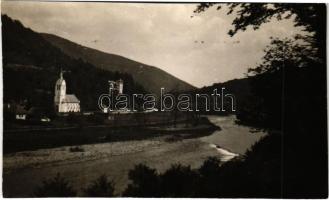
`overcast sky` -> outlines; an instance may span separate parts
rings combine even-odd
[[[52,33],[83,45],[107,52],[124,56],[143,63],[158,67],[187,82],[198,87],[243,77],[247,69],[261,62],[261,58],[264,53],[263,50],[269,43],[270,36],[279,37],[291,37],[300,30],[294,27],[291,20],[273,21],[264,25],[257,31],[249,30],[244,32],[240,32],[233,38],[227,35],[234,16],[227,16],[225,10],[219,10],[211,9],[206,12],[197,15],[193,14],[196,4],[135,4],[70,2],[12,2],[2,1],[2,12],[7,14],[11,17],[19,20],[26,26],[38,32]]]

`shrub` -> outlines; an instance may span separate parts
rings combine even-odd
[[[34,193],[33,195],[36,197],[74,197],[76,196],[76,192],[72,187],[69,181],[68,181],[58,173],[57,174],[53,179],[44,180],[43,183],[43,185],[37,188]]]
[[[114,195],[114,183],[108,179],[106,175],[102,175],[94,181],[85,189],[83,189],[85,196],[92,197],[113,197]]]
[[[78,146],[74,147],[70,147],[69,151],[70,149],[70,152],[84,152],[84,149],[82,147]]]
[[[161,187],[163,195],[163,197],[193,197],[197,184],[196,184],[199,178],[198,174],[197,174],[194,169],[193,171],[190,166],[183,166],[179,164],[175,165],[173,165],[165,172],[160,176],[161,180]]]
[[[123,196],[130,197],[161,197],[160,190],[159,177],[155,169],[149,168],[149,167],[142,164],[141,164],[134,166],[134,169],[130,170],[128,175],[129,179],[133,182],[129,184],[127,188],[123,194]]]

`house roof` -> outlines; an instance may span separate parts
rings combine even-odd
[[[68,94],[65,96],[65,100],[64,98],[63,102],[68,103],[80,103],[79,99],[73,94]]]

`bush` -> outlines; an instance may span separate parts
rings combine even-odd
[[[132,182],[133,183],[129,184],[127,188],[123,194],[123,196],[130,197],[161,197],[160,190],[159,177],[155,169],[149,168],[149,167],[142,164],[140,164],[133,167],[135,168],[130,171],[129,172],[128,177]]]
[[[36,197],[74,197],[76,196],[76,192],[72,187],[69,181],[68,181],[64,178],[58,173],[53,179],[44,180],[43,183],[43,185],[39,187],[35,190],[34,195]]]
[[[70,147],[69,151],[72,152],[84,152],[84,149],[82,147],[78,146],[74,147]]]
[[[191,166],[183,166],[179,164],[177,165],[172,165],[170,169],[168,169],[165,173],[160,176],[161,180],[161,187],[163,195],[163,197],[193,197],[197,184],[196,184],[199,178],[198,174],[189,167]]]
[[[114,195],[114,183],[108,179],[106,175],[101,175],[101,176],[89,185],[89,187],[83,190],[85,195],[85,196],[92,197],[113,197]]]

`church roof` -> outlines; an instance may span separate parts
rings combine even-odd
[[[68,94],[65,96],[65,100],[64,98],[63,102],[68,103],[80,103],[79,99],[73,94]]]

